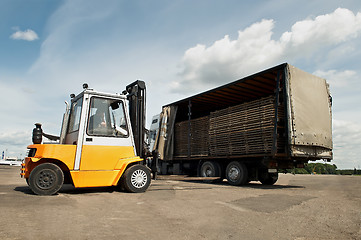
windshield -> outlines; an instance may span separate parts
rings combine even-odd
[[[128,129],[126,123],[124,109],[122,102],[118,100],[100,98],[98,97],[92,97],[90,105],[88,126],[87,131],[88,135],[99,136],[128,137]]]

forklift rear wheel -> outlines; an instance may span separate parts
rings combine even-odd
[[[151,177],[150,169],[143,165],[138,164],[132,166],[126,170],[123,176],[123,180],[122,184],[127,191],[132,193],[136,193],[145,192],[149,186],[150,185]]]
[[[64,176],[63,172],[60,167],[54,164],[50,163],[43,163],[34,168],[31,172],[29,178],[28,182],[31,189],[35,194],[42,195],[52,195],[58,192],[61,188],[63,184],[64,180]]]

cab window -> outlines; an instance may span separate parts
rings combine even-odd
[[[68,129],[68,133],[71,133],[79,130],[79,126],[80,122],[81,112],[82,108],[83,98],[81,98],[76,101],[72,103],[71,108],[69,125]]]
[[[91,98],[90,106],[88,123],[87,132],[88,135],[96,136],[119,137],[128,137],[128,128],[126,122],[124,109],[122,101],[119,100],[107,99],[96,97]]]

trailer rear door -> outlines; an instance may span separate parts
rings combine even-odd
[[[290,120],[290,136],[291,156],[302,156],[306,155],[312,157],[316,157],[328,159],[332,159],[332,123],[331,98],[328,86],[326,80],[303,71],[288,64],[289,78],[288,85],[289,93],[289,109],[291,117]]]

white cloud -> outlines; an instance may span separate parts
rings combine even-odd
[[[199,44],[192,48],[188,49],[185,53],[181,63],[184,70],[180,75],[181,80],[173,83],[173,89],[182,91],[182,89],[189,91],[191,85],[193,89],[205,89],[205,87],[211,87],[221,82],[228,81],[240,76],[251,73],[256,70],[261,66],[269,65],[281,57],[282,51],[282,46],[277,42],[271,39],[274,20],[264,20],[254,24],[244,30],[238,32],[238,38],[232,41],[227,34],[223,39],[217,41],[208,48],[204,45]]]
[[[254,24],[242,31],[238,31],[238,38],[232,41],[228,35],[221,39],[216,41],[209,47],[199,44],[185,52],[180,65],[182,70],[179,74],[179,80],[172,82],[172,87],[175,92],[189,91],[191,89],[195,91],[203,90],[207,87],[212,87],[235,79],[262,69],[271,65],[277,64],[285,60],[287,55],[287,60],[303,58],[317,55],[319,49],[336,45],[358,36],[361,31],[361,13],[354,14],[353,12],[347,9],[338,8],[332,13],[297,22],[292,26],[291,31],[283,33],[279,40],[272,39],[273,29],[275,24],[273,20],[263,20]]]
[[[20,40],[33,41],[39,39],[37,33],[34,31],[30,29],[28,29],[24,31],[18,30],[10,36],[10,38],[16,40]]]
[[[331,86],[335,88],[340,87],[349,87],[353,88],[351,85],[350,87],[351,83],[352,83],[356,81],[357,73],[356,71],[348,70],[341,71],[333,70],[324,71],[322,70],[318,70],[313,73],[313,74],[317,76],[327,79],[327,80],[331,85]]]
[[[361,29],[361,15],[360,11],[356,16],[352,11],[342,8],[337,8],[333,13],[324,15],[318,16],[314,19],[309,19],[297,22],[292,26],[292,32],[286,32],[281,36],[281,41],[289,42],[295,47],[304,45],[313,46],[318,46],[323,43],[324,44],[335,44],[346,41],[350,38],[356,37]]]
[[[344,121],[334,120],[333,123],[334,158],[334,163],[340,168],[348,168],[348,169],[356,167],[356,168],[360,168],[361,162],[360,163],[361,147],[360,149],[361,143],[361,126],[359,123],[352,121]]]
[[[357,37],[361,31],[361,14],[359,11],[356,15],[348,9],[338,8],[332,13],[318,16],[314,19],[308,19],[297,22],[293,25],[290,32],[286,32],[282,34],[280,41],[285,44],[285,53],[288,54],[297,55],[297,57],[307,57],[312,58],[312,56],[319,57],[317,53],[320,53],[320,50],[331,47],[339,50],[336,52],[348,50],[353,46],[338,48],[337,45],[345,42]],[[333,48],[330,52],[332,53]],[[331,56],[327,56],[326,58]]]

